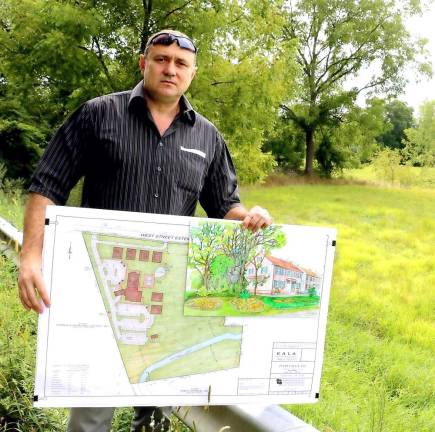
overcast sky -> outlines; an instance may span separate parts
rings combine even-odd
[[[418,109],[421,103],[425,100],[435,100],[435,78],[430,79],[420,77],[421,82],[416,82],[416,77],[414,71],[407,71],[407,75],[410,82],[407,87],[405,94],[399,98],[414,108],[415,114],[418,114]],[[431,55],[431,59],[434,71],[435,73],[435,4],[432,4],[429,11],[423,13],[422,17],[415,17],[406,24],[411,34],[429,39],[427,47]]]
[[[414,109],[414,115],[418,116],[419,112],[419,106],[426,100],[435,100],[435,77],[430,79],[419,74],[414,70],[409,68],[402,71],[409,82],[404,93],[398,96],[399,99],[405,102]],[[429,39],[426,48],[429,54],[435,76],[435,4],[432,4],[429,10],[418,16],[406,22],[406,27],[413,37],[419,37]],[[359,75],[348,80],[345,84],[345,88],[350,88],[356,85],[357,87],[367,83],[367,77],[370,71],[366,70],[362,70]],[[363,92],[358,97],[357,102],[360,106],[364,106],[367,94]],[[384,97],[380,93],[378,97]]]

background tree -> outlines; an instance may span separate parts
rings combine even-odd
[[[273,131],[270,131],[265,140],[263,147],[263,151],[272,153],[276,162],[278,167],[284,171],[298,171],[303,163],[305,152],[304,136],[302,131],[291,122],[283,116],[283,113],[281,113]]]
[[[251,1],[226,2],[227,12],[222,8],[219,13],[226,23],[218,30],[212,34],[205,24],[203,31],[213,38],[208,49],[200,50],[198,75],[194,81],[190,93],[194,106],[216,124],[226,138],[240,178],[245,182],[261,181],[274,167],[275,162],[271,154],[262,152],[261,149],[267,135],[273,131],[278,118],[279,105],[283,94],[293,95],[295,91],[295,81],[282,78],[296,76],[297,70],[294,55],[283,55],[294,51],[294,41],[289,41],[283,44],[277,44],[276,40],[281,32],[283,21],[273,2],[263,0]]]
[[[98,66],[89,55],[79,48],[86,34],[98,24],[93,16],[87,13],[78,14],[76,9],[69,4],[51,1],[26,0],[22,2],[3,1],[0,5],[0,41],[1,123],[2,157],[7,168],[8,177],[28,177],[52,128],[65,116],[74,89],[86,87],[79,85],[89,79],[98,83]],[[82,75],[82,80],[76,79]]]
[[[29,149],[34,145],[43,147],[54,130],[70,112],[87,99],[106,93],[132,88],[140,79],[137,58],[150,34],[163,28],[176,28],[192,36],[199,48],[198,60],[199,72],[188,95],[195,107],[217,125],[227,140],[242,181],[260,181],[274,166],[273,156],[260,152],[265,133],[273,129],[281,94],[292,94],[292,81],[277,79],[287,73],[292,73],[295,63],[292,57],[281,56],[283,50],[291,50],[290,46],[277,46],[274,38],[282,25],[281,19],[267,1],[199,0],[164,0],[157,2],[150,0],[129,0],[97,2],[93,0],[24,0],[20,2],[5,0],[0,4],[0,83],[3,87],[2,96],[15,104],[18,124],[32,126],[40,132],[28,137]],[[9,141],[12,148],[21,144],[9,134]],[[28,165],[33,166],[33,152],[29,150]]]
[[[254,295],[258,294],[257,293],[257,288],[265,283],[269,276],[263,275],[260,281],[259,272],[263,264],[264,260],[266,256],[270,255],[272,248],[281,248],[285,246],[286,242],[286,238],[284,234],[280,231],[276,229],[270,229],[269,227],[269,231],[274,231],[266,233],[266,237],[269,237],[269,240],[263,240],[259,242],[259,246],[251,255],[251,257],[248,263],[252,264],[254,268],[254,276],[253,280],[254,288]],[[259,233],[261,237],[264,233]]]
[[[408,105],[406,103],[396,99],[394,99],[385,104],[385,115],[384,113],[385,122],[391,126],[377,138],[378,142],[384,147],[387,147],[391,149],[402,149],[404,146],[403,140],[405,137],[405,130],[414,126],[413,109]]]
[[[400,167],[401,156],[398,150],[393,150],[389,148],[384,148],[377,154],[373,161],[372,165],[375,173],[380,180],[385,180],[393,184],[397,180],[398,174]]]
[[[423,49],[422,42],[412,40],[404,25],[404,18],[420,11],[419,1],[400,2],[392,0],[361,0],[356,2],[348,0],[324,1],[308,0],[286,2],[283,9],[287,21],[284,27],[284,40],[298,40],[297,59],[301,69],[299,83],[301,91],[297,101],[283,103],[282,107],[296,126],[302,130],[305,136],[306,155],[305,172],[308,176],[312,173],[315,150],[315,136],[319,128],[341,118],[344,112],[353,105],[358,94],[364,91],[381,91],[387,93],[398,93],[405,83],[402,71],[405,65],[416,60]],[[348,80],[363,75],[368,78],[361,84],[346,91],[345,84]],[[429,68],[428,64],[421,64],[419,69],[428,72]]]
[[[369,162],[374,154],[379,150],[379,145],[376,138],[391,127],[389,124],[384,121],[384,102],[380,99],[374,98],[366,101],[366,106],[362,108],[356,105],[343,114],[340,121],[332,127],[322,127],[320,130],[320,143],[316,153],[316,157],[322,174],[328,177],[335,171],[345,168],[353,168],[358,167],[363,163]]]
[[[0,100],[0,165],[4,168],[4,177],[15,179],[20,178],[29,179],[34,165],[38,160],[41,154],[40,142],[44,139],[44,127],[37,128],[33,123],[28,113],[18,104],[12,98],[8,98],[3,94]]]
[[[404,147],[402,152],[403,156],[408,163],[415,166],[424,166],[431,167],[435,166],[435,101],[425,101],[420,107],[420,112],[416,127],[407,129],[404,132],[406,137],[403,142]]]

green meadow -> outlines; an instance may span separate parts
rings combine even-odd
[[[277,223],[329,226],[338,228],[337,245],[327,331],[326,347],[320,401],[317,405],[288,406],[292,412],[324,432],[339,431],[393,431],[435,431],[435,425],[435,218],[435,191],[419,189],[398,189],[369,186],[313,184],[245,189],[242,195],[247,206],[259,203],[268,208]]]
[[[365,185],[322,183],[242,188],[242,199],[247,206],[258,204],[268,208],[277,223],[336,227],[338,232],[321,389],[319,403],[312,405],[292,405],[285,408],[323,432],[433,432],[435,428],[435,190],[412,188],[406,189]],[[31,409],[33,363],[35,336],[35,317],[21,309],[16,298],[15,271],[14,266],[0,256],[0,417],[8,413],[24,416],[41,426],[32,428],[22,424],[20,430],[58,430],[65,421],[65,410],[41,411]],[[0,196],[0,215],[7,219],[20,217],[20,202],[13,205]],[[114,431],[125,431],[129,415],[124,412],[116,419]]]

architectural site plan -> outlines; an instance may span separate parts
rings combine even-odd
[[[241,222],[102,210],[49,206],[46,215],[43,260],[43,273],[52,304],[39,318],[34,405],[43,407],[157,405],[203,405],[249,403],[310,403],[318,400],[336,234],[335,229],[284,225],[273,225],[254,234],[242,228]]]

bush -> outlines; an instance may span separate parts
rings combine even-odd
[[[339,171],[343,166],[345,161],[343,156],[340,151],[333,147],[333,146],[329,137],[330,136],[324,135],[315,154],[316,159],[319,165],[320,171],[322,176],[329,178],[334,171]]]
[[[11,120],[7,120],[0,118],[0,140],[2,143],[0,150],[0,160],[3,160],[6,168],[7,177],[13,179],[21,178],[28,182],[37,162],[41,156],[42,150],[38,144],[44,141],[44,137],[42,133],[32,125],[26,124],[20,121]]]
[[[398,170],[400,165],[401,157],[398,151],[387,148],[380,151],[375,157],[372,162],[373,168],[378,179],[384,181],[394,184],[397,180]]]
[[[65,429],[64,425],[66,420],[65,410],[41,410],[33,408],[33,385],[37,315],[25,312],[18,299],[16,283],[17,271],[15,265],[0,255],[0,301],[2,306],[0,310],[0,362],[0,431],[13,430],[25,432],[29,431],[61,431]]]
[[[305,138],[302,132],[298,129],[290,122],[286,122],[282,120],[278,122],[276,130],[267,138],[262,148],[264,152],[271,152],[276,161],[279,168],[284,171],[298,171],[303,164],[305,153]]]

